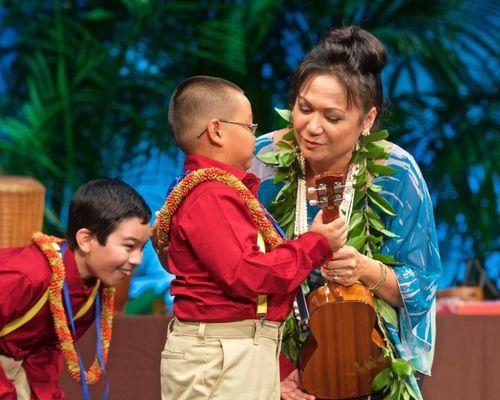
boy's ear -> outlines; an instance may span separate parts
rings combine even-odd
[[[91,244],[93,237],[90,231],[86,228],[81,228],[76,232],[75,237],[78,247],[82,252],[86,253],[90,252]]]
[[[219,131],[221,126],[220,121],[217,119],[213,119],[211,120],[210,120],[207,126],[207,136],[210,142],[215,145],[217,146],[221,146],[223,142],[223,140],[222,136]]]

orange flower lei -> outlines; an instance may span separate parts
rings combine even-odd
[[[73,379],[81,384],[80,370],[78,362],[78,357],[74,346],[74,342],[68,326],[68,322],[63,303],[62,296],[62,288],[65,275],[65,270],[61,255],[59,251],[59,247],[63,240],[52,236],[46,235],[40,232],[36,232],[32,238],[33,241],[47,258],[52,271],[52,276],[49,288],[49,304],[53,319],[56,333],[59,340],[62,352],[66,360],[68,370]],[[103,290],[102,317],[101,325],[103,356],[105,364],[107,361],[109,348],[112,332],[112,328],[115,287],[108,287]],[[85,378],[88,384],[92,384],[97,382],[102,372],[102,368],[96,356],[89,370],[85,372]]]
[[[253,220],[262,235],[266,245],[272,249],[279,245],[283,240],[265,214],[262,206],[259,202],[246,186],[238,179],[233,175],[228,172],[218,168],[207,168],[196,170],[190,173],[179,182],[171,192],[159,213],[158,220],[158,237],[167,247],[170,236],[170,227],[171,219],[179,207],[182,201],[194,187],[204,182],[213,181],[218,181],[226,184],[237,191],[246,203]]]

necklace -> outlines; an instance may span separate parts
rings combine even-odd
[[[298,155],[299,165],[303,176],[298,176],[297,181],[297,189],[295,209],[294,236],[297,237],[302,234],[308,231],[307,210],[306,190],[305,171],[305,159],[299,150]]]
[[[170,236],[171,218],[176,212],[182,201],[194,187],[204,182],[213,181],[219,181],[226,184],[238,192],[245,202],[249,210],[251,216],[254,222],[261,233],[266,244],[272,249],[279,245],[283,240],[276,230],[271,221],[267,218],[263,208],[259,202],[246,186],[238,179],[233,175],[228,172],[218,168],[206,168],[196,170],[188,174],[174,187],[160,211],[158,217],[158,237],[167,247]]]
[[[33,235],[32,240],[36,244],[47,259],[51,268],[52,274],[49,290],[49,304],[53,319],[56,334],[59,340],[61,350],[66,360],[68,370],[73,379],[81,384],[80,368],[78,362],[78,356],[74,344],[74,340],[70,332],[68,325],[68,321],[63,303],[62,292],[65,276],[65,270],[60,249],[60,245],[64,240],[38,232]],[[103,298],[101,332],[103,356],[104,362],[107,361],[112,330],[114,299],[115,288],[108,287],[103,289]],[[84,372],[85,380],[90,384],[97,382],[102,372],[102,367],[96,354],[96,356],[89,370]]]

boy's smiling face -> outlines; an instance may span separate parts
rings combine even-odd
[[[118,284],[127,276],[131,275],[133,268],[137,267],[141,263],[142,259],[143,248],[149,236],[150,231],[150,227],[148,223],[144,224],[139,217],[131,217],[125,219],[119,223],[116,229],[108,236],[104,245],[101,245],[95,236],[90,233],[87,229],[82,229],[77,233],[78,249],[75,255],[79,272],[83,279],[94,277],[99,279],[105,284],[109,286],[114,286]]]

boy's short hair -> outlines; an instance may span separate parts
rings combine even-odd
[[[200,119],[206,119],[206,122],[213,118],[231,118],[236,109],[231,90],[235,90],[241,93],[245,92],[235,84],[227,80],[220,78],[208,76],[194,76],[183,81],[175,90],[170,99],[168,115],[168,121],[174,137],[177,143],[181,149],[186,150],[187,139],[185,136],[186,132],[190,129],[196,128]]]
[[[151,211],[142,196],[129,185],[117,179],[98,179],[90,181],[79,188],[74,195],[70,205],[67,233],[67,242],[71,250],[78,248],[76,237],[77,231],[86,227],[92,234],[96,236],[99,243],[104,246],[108,237],[124,219],[138,217],[144,224],[149,223],[151,216]]]

